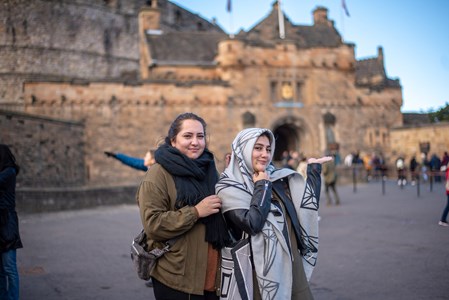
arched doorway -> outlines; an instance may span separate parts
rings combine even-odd
[[[276,141],[274,157],[273,161],[278,162],[282,160],[282,153],[285,151],[292,151],[290,150],[296,151],[299,149],[300,141],[298,133],[298,128],[296,125],[289,123],[283,124],[278,126],[273,129],[273,133]]]

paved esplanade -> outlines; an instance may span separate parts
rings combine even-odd
[[[431,192],[429,185],[422,186],[419,198],[415,187],[407,186],[402,190],[392,182],[387,182],[384,196],[380,183],[374,183],[359,185],[355,194],[352,186],[338,186],[342,203],[341,207],[325,206],[322,198],[320,229],[320,252],[318,256],[318,263],[311,280],[312,289],[316,300],[351,299],[363,300],[378,299],[449,299],[449,229],[436,225],[446,201],[443,184],[434,185]],[[137,278],[130,259],[129,246],[131,239],[141,228],[137,207],[128,205],[67,212],[62,212],[20,216],[21,232],[25,249],[18,250],[18,264],[21,276],[21,300],[27,300],[94,299],[121,300],[154,299],[152,289],[145,286],[144,281]]]

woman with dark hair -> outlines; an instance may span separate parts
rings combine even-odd
[[[276,169],[271,163],[275,147],[274,135],[270,130],[261,128],[249,128],[241,131],[233,141],[231,158],[229,165],[222,174],[216,186],[216,193],[222,200],[222,210],[233,237],[237,242],[244,237],[249,237],[251,248],[250,259],[246,259],[246,253],[238,258],[241,247],[237,245],[233,250],[232,259],[236,268],[222,268],[223,278],[222,299],[291,299],[295,300],[314,299],[308,282],[316,262],[318,249],[318,212],[321,184],[320,172],[322,163],[332,160],[332,157],[312,158],[308,159],[306,180],[300,174],[289,168]]]
[[[156,162],[145,175],[138,189],[137,195],[142,223],[148,238],[147,244],[149,250],[156,248],[162,248],[167,240],[176,239],[175,243],[166,254],[159,259],[151,275],[153,280],[155,299],[218,299],[219,277],[219,251],[230,240],[223,217],[220,212],[221,201],[215,194],[215,185],[218,180],[218,176],[213,155],[207,148],[206,139],[206,124],[203,119],[192,113],[185,113],[180,115],[173,121],[163,144],[156,150],[155,155]]]
[[[0,249],[1,253],[0,270],[0,299],[11,300],[15,300],[19,299],[19,277],[17,269],[16,256],[16,249],[23,247],[19,233],[18,217],[15,208],[15,197],[16,177],[19,173],[20,169],[11,151],[7,145],[0,144]]]

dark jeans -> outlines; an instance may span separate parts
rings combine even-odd
[[[333,192],[335,199],[335,204],[340,204],[340,200],[336,189],[336,181],[334,181],[330,183],[325,183],[325,188],[326,198],[327,204],[331,204],[331,199],[329,191],[331,189]]]
[[[446,206],[444,210],[440,221],[448,223],[447,222],[447,218],[449,211],[449,195],[447,195],[447,201]]]
[[[0,299],[5,300],[19,300],[19,275],[17,270],[16,257],[16,250],[15,249],[0,253]]]
[[[171,288],[167,286],[153,278],[153,289],[155,297],[158,300],[190,300],[188,299],[195,300],[217,300],[219,299],[215,292],[204,291],[204,295],[198,295],[188,294]]]

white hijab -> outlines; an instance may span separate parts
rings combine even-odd
[[[285,218],[274,217],[273,211],[280,211],[273,203],[270,212],[261,232],[251,237],[253,259],[260,289],[263,299],[287,299],[291,298],[292,276],[282,276],[286,274],[292,274],[292,258],[287,241],[282,233],[282,229],[285,224]],[[221,175],[220,179],[216,186],[216,193],[222,200],[222,212],[238,209],[249,209],[254,189],[253,175],[254,171],[252,164],[252,153],[255,143],[261,134],[266,132],[270,135],[271,150],[274,154],[275,142],[273,133],[269,129],[249,128],[241,131],[233,141],[231,159],[229,165]],[[309,281],[316,261],[318,246],[318,200],[311,186],[305,184],[303,177],[295,171],[286,168],[282,169],[275,169],[273,165],[269,165],[267,171],[272,181],[287,177],[294,205],[300,222],[303,241],[307,247],[303,254],[303,264],[306,276]]]

